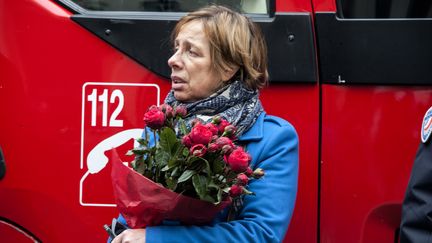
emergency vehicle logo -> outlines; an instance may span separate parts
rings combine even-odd
[[[421,138],[423,143],[426,143],[428,140],[432,132],[432,106],[426,113],[423,120],[421,132]]]

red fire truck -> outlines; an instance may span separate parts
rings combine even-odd
[[[228,5],[245,13],[263,28],[269,50],[270,85],[261,94],[265,110],[289,121],[296,127],[300,142],[300,169],[298,193],[294,215],[284,242],[394,242],[398,239],[401,205],[420,135],[422,116],[432,102],[432,5],[426,1],[330,0],[228,0],[209,1],[149,0],[118,1],[114,0],[0,0],[0,242],[104,242],[107,236],[102,226],[117,215],[111,189],[109,160],[103,154],[113,146],[124,152],[133,146],[133,137],[138,137],[143,129],[142,116],[148,106],[161,103],[170,86],[167,60],[171,51],[169,35],[177,20],[187,12],[211,2]]]

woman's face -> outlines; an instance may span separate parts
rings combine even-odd
[[[221,75],[217,74],[212,67],[210,55],[210,43],[203,30],[203,24],[199,21],[191,21],[182,27],[175,40],[175,52],[168,61],[168,64],[171,68],[172,74],[171,72],[172,88],[176,99],[183,102],[193,102],[208,97],[222,86],[223,81]]]

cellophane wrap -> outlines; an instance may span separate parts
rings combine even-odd
[[[193,198],[176,193],[154,182],[130,168],[125,166],[114,149],[112,153],[112,169],[111,173],[113,189],[116,204],[119,211],[123,216],[128,224],[130,228],[141,228],[159,225],[164,220],[178,221],[183,224],[188,225],[203,225],[211,222],[218,213],[232,202],[228,200],[220,203],[216,205],[212,203]]]

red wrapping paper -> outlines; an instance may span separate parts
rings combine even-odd
[[[170,220],[179,221],[184,224],[193,225],[200,225],[208,223],[214,219],[215,215],[232,202],[229,200],[223,201],[217,205],[212,203],[189,197],[176,193],[154,182],[123,164],[115,150],[113,150],[111,159],[112,167],[111,175],[114,194],[118,210],[123,215],[130,228],[141,228],[158,225],[164,220]]]

